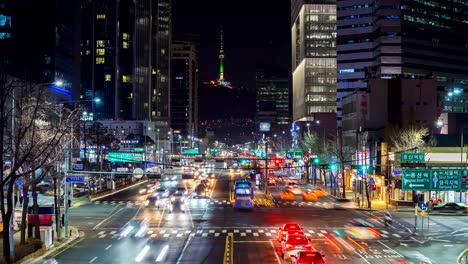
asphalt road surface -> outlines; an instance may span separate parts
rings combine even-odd
[[[85,238],[53,257],[60,263],[242,263],[291,263],[288,259],[281,259],[281,246],[277,239],[278,228],[286,223],[298,223],[310,239],[312,247],[323,254],[327,263],[398,263],[403,260],[419,263],[423,261],[427,263],[456,263],[457,256],[468,246],[468,217],[458,216],[432,216],[424,236],[413,236],[406,228],[412,228],[414,219],[410,213],[395,213],[393,226],[387,227],[383,224],[383,213],[378,211],[363,211],[350,209],[338,210],[334,208],[332,199],[325,197],[313,202],[278,203],[269,207],[259,206],[250,211],[235,211],[229,201],[229,182],[233,176],[220,175],[212,183],[209,193],[211,199],[188,199],[186,212],[170,213],[164,201],[159,208],[148,208],[143,204],[147,196],[139,193],[140,186],[134,187],[90,204],[70,210],[70,223],[85,232]],[[132,219],[146,219],[149,223],[149,228],[141,238],[119,238],[122,227]],[[348,227],[349,220],[354,218],[366,220],[374,226],[375,236],[367,240]],[[169,188],[182,185],[192,192],[197,183],[193,179],[161,182],[162,187]]]

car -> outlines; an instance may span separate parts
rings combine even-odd
[[[161,198],[168,198],[170,194],[169,190],[168,190],[164,188],[159,188],[155,190],[154,195],[156,195],[160,197]]]
[[[448,213],[468,214],[468,208],[465,204],[461,203],[457,203],[451,202],[452,203],[447,203],[443,205],[436,206],[435,205],[433,209],[435,212]]]
[[[177,191],[171,195],[171,202],[181,202],[183,203],[185,199],[184,193]]]
[[[374,225],[364,220],[360,219],[353,219],[348,223],[350,224],[345,225],[347,228],[346,232],[356,238],[363,239],[375,239],[380,237],[380,232],[375,229],[374,230]]]
[[[185,197],[183,193],[179,192],[175,192],[171,197],[170,203],[169,206],[169,210],[171,213],[179,211],[184,212],[185,212]]]
[[[312,248],[309,239],[307,238],[303,235],[287,235],[285,240],[281,241],[281,258],[284,259],[292,256],[296,252],[299,250],[311,250]]]
[[[183,194],[184,195],[188,195],[188,192],[186,188],[182,186],[180,186],[176,188],[176,192],[179,192]]]
[[[282,226],[284,227],[279,228],[278,236],[278,240],[280,241],[284,240],[285,236],[287,235],[288,231],[302,231],[302,228],[297,224],[293,223],[289,223],[284,225]]]
[[[120,238],[126,237],[130,237],[134,236],[137,237],[141,237],[145,235],[148,228],[148,222],[146,219],[140,220],[136,219],[132,219],[124,226],[119,234]]]
[[[304,195],[302,194],[307,191],[306,190],[304,187],[297,184],[291,183],[289,183],[286,187],[287,190],[295,194],[296,195]]]
[[[192,193],[192,198],[198,199],[199,198],[207,198],[207,194],[206,187],[207,186],[199,184]]]
[[[319,252],[311,251],[298,251],[291,255],[291,263],[294,264],[324,264],[326,263],[324,259],[322,258],[326,257]]]
[[[156,195],[153,194],[153,195],[147,197],[147,198],[144,203],[146,207],[151,207],[155,206],[159,208],[160,203],[162,198],[160,196]]]

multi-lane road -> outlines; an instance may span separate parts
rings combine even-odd
[[[159,208],[146,208],[143,203],[147,196],[139,194],[140,186],[134,187],[90,204],[71,209],[70,223],[84,232],[86,236],[53,257],[60,263],[138,263],[180,263],[290,263],[280,258],[280,244],[276,238],[279,227],[286,223],[298,223],[311,240],[312,248],[323,253],[328,263],[396,263],[400,260],[408,260],[418,263],[425,261],[429,263],[456,263],[457,256],[468,246],[468,218],[453,216],[433,216],[429,225],[430,232],[422,237],[414,236],[406,230],[411,227],[412,217],[410,213],[398,213],[394,215],[395,225],[386,228],[383,223],[383,213],[378,211],[338,210],[334,208],[332,199],[325,197],[313,202],[279,203],[269,206],[259,206],[251,211],[235,211],[229,203],[229,182],[232,178],[225,175],[219,175],[210,191],[211,199],[191,199],[187,201],[188,207],[185,213],[170,213],[164,205]],[[354,218],[364,219],[373,224],[379,233],[379,237],[368,240],[355,238],[349,239],[347,223]],[[119,238],[119,233],[124,225],[132,219],[147,219],[150,226],[142,238]],[[196,183],[192,180],[161,182],[163,188],[167,188],[183,185],[190,191],[194,188]]]

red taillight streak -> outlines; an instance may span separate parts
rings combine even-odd
[[[285,248],[287,249],[285,250],[292,249],[292,245],[288,244],[286,244]]]
[[[367,229],[378,237],[380,237],[380,233],[376,230],[370,227],[366,227]]]
[[[360,244],[355,240],[352,238],[348,236],[347,239],[351,241],[351,242],[357,246],[362,250],[365,251],[366,249]]]
[[[339,246],[327,236],[325,236],[325,240],[326,238],[328,242],[338,250],[341,250]]]

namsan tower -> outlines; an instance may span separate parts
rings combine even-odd
[[[224,81],[224,43],[223,30],[221,27],[220,36],[220,43],[219,60],[220,65],[219,74],[219,80],[220,82]]]

